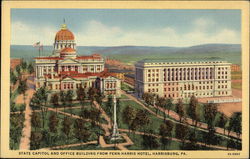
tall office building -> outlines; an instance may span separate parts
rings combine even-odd
[[[229,96],[232,94],[231,87],[231,64],[227,62],[223,61],[206,60],[202,59],[201,60],[173,59],[169,59],[165,60],[144,60],[140,61],[135,64],[136,71],[135,82],[135,89],[138,96],[141,97],[143,93],[148,92],[157,94],[162,97],[172,97],[173,99],[184,98],[188,98],[194,95],[197,97],[206,97]]]

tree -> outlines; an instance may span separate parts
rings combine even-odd
[[[35,131],[38,130],[36,129],[41,127],[41,118],[39,113],[33,112],[31,117],[31,121],[32,127],[36,128],[35,129]]]
[[[213,127],[213,122],[218,111],[217,109],[217,105],[213,103],[208,103],[210,104],[205,105],[204,114],[205,121],[206,121],[208,125],[207,127],[209,130],[209,127]]]
[[[105,96],[99,89],[97,92],[96,100],[98,104],[102,105],[102,101],[105,97]]]
[[[51,99],[51,103],[53,103],[53,107],[54,106],[56,110],[56,115],[57,113],[57,109],[59,105],[59,97],[57,93],[56,93],[52,95]]]
[[[159,98],[158,98],[157,102],[156,115],[158,112],[158,106],[161,106],[159,107],[164,108],[165,104],[166,106],[166,102],[165,98],[161,97]],[[165,111],[164,113],[164,121],[165,119]]]
[[[27,68],[27,64],[25,60],[24,62],[23,58],[22,61],[21,66],[22,70],[25,70]]]
[[[56,133],[57,131],[58,124],[59,120],[57,119],[57,115],[54,113],[52,113],[49,118],[49,128],[50,132]]]
[[[34,72],[34,68],[32,64],[33,63],[29,63],[28,68],[27,67],[29,74],[35,73]]]
[[[242,122],[241,124],[242,120],[242,113],[240,112],[235,112],[230,118],[229,122],[228,131],[228,137],[230,133],[230,131],[234,130],[232,131],[235,131],[239,139],[242,131]]]
[[[180,122],[182,122],[182,117],[183,119],[184,115],[183,103],[181,99],[179,99],[177,104],[176,105],[176,112],[179,116]]]
[[[188,133],[188,127],[185,125],[180,124],[176,124],[175,131],[176,137],[180,139],[182,143],[182,149],[184,147],[185,141],[187,137]]]
[[[72,90],[68,90],[66,94],[66,100],[69,107],[72,107],[73,95],[73,91]],[[72,115],[72,109],[70,109],[71,113],[71,117]]]
[[[197,144],[196,146],[197,141],[196,136],[196,131],[195,130],[193,131],[189,131],[187,139],[189,140],[188,145],[187,144],[186,149],[191,150],[196,150],[197,148]]]
[[[213,126],[209,126],[208,131],[209,132],[204,133],[203,137],[205,142],[205,144],[209,145],[214,144],[218,144],[219,141],[215,134],[215,128]]]
[[[188,106],[187,113],[190,117],[192,120],[192,125],[194,123],[194,119],[195,121],[197,117],[196,110],[196,108],[198,104],[198,101],[195,96],[193,96],[190,98],[190,102]]]
[[[80,113],[80,117],[83,119],[86,118],[84,119],[89,119],[90,117],[90,111],[86,109],[82,109]]]
[[[169,112],[173,105],[173,99],[171,97],[166,99],[165,111],[163,112],[165,112],[167,108],[168,110],[168,115],[169,117]]]
[[[151,93],[144,93],[142,96],[142,98],[148,105],[152,105],[154,100],[154,95]]]
[[[61,89],[60,94],[60,100],[64,108],[64,112],[65,110],[66,103],[67,99],[66,101],[66,95],[65,91],[62,91]]]
[[[93,87],[89,88],[88,92],[89,98],[91,101],[92,104],[94,100],[95,101],[97,94],[97,89]]]
[[[12,70],[10,72],[10,81],[13,87],[15,85],[18,79]],[[12,89],[13,91],[13,88]]]
[[[91,134],[85,125],[85,122],[84,121],[80,119],[76,119],[74,125],[74,131],[75,137],[81,141],[86,142],[89,138]]]
[[[85,96],[86,96],[84,88],[81,86],[77,89],[76,93],[77,95],[77,101],[78,99],[83,107],[84,104]]]
[[[149,150],[155,149],[159,147],[159,145],[157,141],[155,136],[153,136],[153,131],[154,130],[150,129],[146,132],[149,134],[146,134],[142,135],[143,139],[142,145],[143,145],[145,149],[151,149]]]
[[[112,115],[111,112],[112,112],[113,104],[113,100],[112,96],[108,96],[108,100],[105,108],[106,113],[110,116]]]
[[[36,132],[32,131],[31,134],[31,149],[39,149],[40,147],[40,142],[42,141],[43,137],[42,133],[40,132]]]
[[[144,128],[144,133],[145,131],[145,126],[149,124],[150,120],[148,116],[148,112],[145,110],[138,110],[134,119],[131,125],[131,129],[134,130],[142,128]]]
[[[16,105],[16,103],[11,101],[10,104],[10,110],[11,112],[15,112],[17,109],[15,105]]]
[[[220,127],[224,129],[224,135],[225,133],[226,126],[225,126],[227,122],[227,117],[222,113],[221,113],[219,118],[218,125]]]
[[[17,65],[16,68],[15,68],[18,75],[19,80],[20,78],[21,73],[21,69],[20,65]]]
[[[136,114],[135,110],[131,107],[130,106],[126,106],[122,113],[122,119],[124,123],[128,125],[129,132],[131,130],[131,126]]]
[[[69,119],[71,118],[65,117],[62,124],[63,125],[62,130],[63,132],[67,137],[68,140],[69,136],[71,128],[72,121]]]
[[[173,123],[170,121],[168,120],[166,121],[162,124],[160,126],[159,130],[159,134],[161,137],[161,141],[163,148],[164,150],[165,148],[165,146],[170,143],[168,142],[171,141],[172,135]]]
[[[41,110],[43,121],[43,129],[44,127],[45,121],[45,117],[47,113],[47,110],[46,105],[47,107],[48,92],[45,87],[44,85],[43,87],[39,88],[33,96],[30,102],[30,107],[31,105],[32,109],[37,109],[37,108]]]
[[[24,81],[20,81],[18,89],[18,93],[21,94],[23,94],[23,99],[25,105],[25,93],[27,90],[28,89],[27,84],[27,80],[22,80]]]

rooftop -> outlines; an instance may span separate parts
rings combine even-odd
[[[200,62],[202,63],[207,62],[211,63],[209,62],[216,63],[226,63],[226,61],[221,60],[223,59],[217,58],[168,58],[164,59],[145,59],[137,62],[140,63],[186,63],[184,62],[193,63],[191,62],[198,63],[196,62],[200,63]]]

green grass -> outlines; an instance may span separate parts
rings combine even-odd
[[[129,85],[125,84],[122,82],[121,85],[121,89],[125,91],[134,91],[134,88],[130,87]]]
[[[79,103],[81,102],[74,102],[76,103],[72,103],[71,105],[72,107],[79,106],[83,106]],[[90,102],[84,102],[84,107],[90,106]],[[46,106],[48,107],[55,108],[53,103],[51,103]],[[64,107],[63,104],[59,104],[58,108],[63,108]],[[67,103],[65,107],[69,107],[69,106]]]
[[[127,99],[129,98],[125,95],[123,94],[122,93],[120,98],[123,99]]]

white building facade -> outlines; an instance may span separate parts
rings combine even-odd
[[[183,98],[183,99],[191,97],[193,95],[197,97],[209,97],[230,96],[232,95],[231,84],[231,64],[224,61],[214,61],[208,60],[202,61],[190,61],[186,62],[166,60],[144,60],[136,63],[135,66],[136,70],[135,83],[135,89],[138,96],[141,97],[143,93],[147,92],[157,94],[161,97],[170,97],[174,99]]]
[[[37,89],[45,85],[47,86],[47,88],[53,92],[64,90],[75,90],[81,87],[88,89],[92,87],[96,88],[106,95],[115,95],[120,96],[120,80],[112,76],[104,67],[104,59],[98,54],[94,54],[86,56],[77,56],[75,39],[73,33],[69,30],[65,24],[63,24],[60,31],[58,31],[55,37],[54,50],[51,56],[41,57],[35,57],[35,75],[36,89]]]

